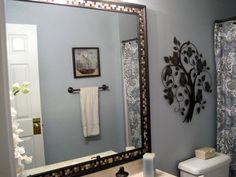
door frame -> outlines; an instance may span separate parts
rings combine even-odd
[[[15,167],[15,163],[13,149],[12,127],[10,112],[9,88],[8,83],[8,73],[7,60],[6,39],[5,14],[5,1],[3,0],[4,1],[0,1],[0,86],[1,84],[0,91],[0,144],[0,150],[1,148],[0,155],[1,159],[5,163],[1,163],[0,170],[0,176],[16,177]]]

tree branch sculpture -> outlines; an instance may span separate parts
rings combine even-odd
[[[162,73],[162,82],[165,88],[164,91],[164,97],[170,105],[177,104],[174,109],[175,111],[180,113],[181,115],[185,117],[183,122],[191,122],[194,111],[199,114],[203,108],[205,109],[206,100],[204,100],[203,96],[203,92],[212,92],[212,81],[210,73],[209,74],[210,67],[207,66],[206,60],[201,59],[203,56],[198,51],[195,45],[189,41],[182,44],[180,42],[175,36],[174,38],[174,48],[173,46],[174,51],[172,56],[165,56],[164,59],[167,65],[163,68]]]

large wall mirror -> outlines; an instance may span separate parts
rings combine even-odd
[[[144,153],[151,151],[149,92],[146,22],[146,7],[141,5],[126,3],[119,3],[103,1],[75,0],[6,0],[6,17],[9,75],[10,88],[14,83],[30,82],[30,94],[16,96],[12,103],[18,113],[17,118],[21,128],[25,130],[21,137],[27,154],[33,156],[33,162],[26,166],[29,176],[59,176],[78,176],[87,174],[141,158]],[[84,136],[84,125],[80,107],[80,92],[69,93],[67,88],[72,87],[78,89],[85,87],[102,86],[104,83],[109,89],[99,91],[99,121],[98,125],[99,133],[95,136]],[[72,48],[99,48],[100,76],[93,77],[73,78],[73,55]],[[83,49],[81,54],[77,54],[86,58],[90,53]]]

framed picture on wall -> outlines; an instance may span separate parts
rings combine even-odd
[[[74,47],[73,49],[72,47],[73,63],[73,68],[74,78],[95,77],[97,77],[101,75],[100,72],[100,63],[99,48],[97,47]]]

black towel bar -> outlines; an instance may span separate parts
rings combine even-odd
[[[69,87],[68,90],[69,93],[76,93],[74,92],[79,93],[80,91],[80,89],[75,89],[71,87]],[[107,85],[103,84],[100,88],[99,86],[99,90],[104,91],[104,90],[108,90],[109,88]]]

